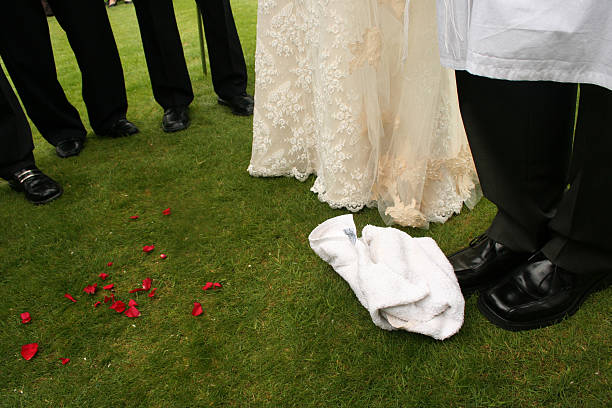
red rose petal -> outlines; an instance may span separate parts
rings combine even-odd
[[[171,208],[168,208],[164,210],[161,212],[165,215],[170,215],[171,213]]]
[[[196,302],[194,302],[194,305],[191,314],[194,316],[198,316],[202,314],[203,312],[202,306],[200,303]]]
[[[160,257],[162,259],[166,259],[167,257],[167,255],[165,254],[161,254]]]
[[[126,316],[134,318],[135,317],[139,317],[141,313],[140,312],[136,307],[132,306],[128,308],[128,309],[125,313]]]
[[[118,313],[122,313],[126,310],[126,306],[124,302],[120,301],[115,301],[110,307],[110,309],[112,309],[118,312]]]
[[[154,298],[157,288],[153,288],[149,294],[148,293],[148,297],[152,298],[153,296]]]
[[[139,217],[138,215],[135,215],[128,217],[133,220],[135,220],[139,218]]]
[[[98,302],[94,303],[94,308],[97,308],[102,302],[100,301],[96,301]]]
[[[142,281],[142,288],[145,290],[149,290],[151,288],[152,280],[151,278],[147,278]]]
[[[220,283],[216,282],[214,284],[213,282],[213,287],[216,288],[222,288],[222,285]]]
[[[97,287],[97,283],[93,284],[95,285],[89,285],[84,288],[83,291],[91,295],[95,294]]]
[[[129,291],[130,294],[143,291],[145,291],[148,289],[140,288],[135,288],[137,289],[133,289]]]
[[[207,282],[202,288],[202,290],[206,291],[207,290],[211,289],[213,286],[213,282]]]
[[[153,245],[147,245],[143,246],[143,252],[148,253],[152,252],[154,250],[155,246]]]
[[[63,296],[66,298],[72,301],[73,302],[78,302],[69,294],[67,293]]]
[[[22,324],[26,324],[30,322],[31,321],[31,317],[29,313],[30,312],[25,312],[20,314],[20,318],[22,319]]]
[[[110,290],[114,288],[114,283],[112,284],[110,284],[103,287],[104,290]]]
[[[128,305],[129,307],[138,306],[137,302],[132,299],[130,299],[128,303]]]
[[[62,365],[66,365],[69,361],[70,363],[70,358],[60,358]]]
[[[100,273],[98,276],[103,280],[105,280],[109,275],[105,273]]]
[[[113,262],[108,262],[107,265],[109,267],[111,267],[113,264]]]
[[[112,301],[112,298],[108,296],[105,295],[104,298],[104,303],[106,303],[110,301],[111,299]]]
[[[32,344],[27,344],[22,346],[21,350],[21,354],[22,356],[25,360],[29,360],[34,357],[38,350],[38,343],[30,343]]]

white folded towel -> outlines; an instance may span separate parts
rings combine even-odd
[[[384,228],[368,225],[362,230],[362,238],[358,238],[352,215],[343,215],[326,220],[312,231],[309,238],[311,248],[347,282],[361,303],[369,312],[373,321],[378,327],[388,330],[402,329],[427,335],[439,340],[445,339],[456,333],[463,324],[465,303],[451,265],[432,238],[413,238],[396,228]]]

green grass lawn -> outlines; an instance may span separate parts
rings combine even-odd
[[[64,197],[49,205],[36,207],[0,183],[0,300],[0,406],[37,407],[177,407],[216,406],[253,407],[610,407],[612,362],[611,331],[612,290],[593,294],[574,317],[556,326],[517,334],[496,328],[478,313],[474,296],[467,300],[464,326],[458,334],[444,342],[405,332],[387,332],[376,328],[346,283],[308,247],[307,235],[320,222],[345,212],[331,209],[309,191],[313,178],[304,183],[291,179],[253,179],[247,173],[251,144],[251,118],[242,118],[217,105],[209,78],[202,76],[194,0],[174,0],[195,95],[191,110],[192,126],[186,131],[168,135],[161,131],[161,109],[153,100],[133,7],[123,4],[109,11],[124,67],[130,107],[128,117],[140,127],[141,134],[113,141],[89,134],[86,149],[76,158],[60,159],[34,129],[37,165],[64,185]],[[496,209],[484,200],[477,207],[427,231],[405,229],[409,234],[432,236],[446,253],[459,249],[487,227]],[[158,290],[154,298],[135,293],[142,315],[134,320],[92,303],[104,297],[101,289],[93,297],[81,291],[88,284],[99,283],[101,271],[109,274],[118,298],[127,301],[129,291],[150,276]],[[80,95],[80,73],[65,37],[53,17],[49,21],[60,79],[70,100],[88,121]],[[232,0],[250,74],[249,89],[252,93],[257,1]],[[376,210],[364,210],[354,216],[359,230],[366,224],[383,225]],[[20,358],[20,345],[33,342],[41,344],[37,356],[29,362]],[[209,280],[223,283],[222,290],[203,292],[200,288]],[[194,302],[202,303],[205,313],[197,318],[190,314]],[[19,313],[29,311],[33,322],[21,325]],[[142,245],[155,244],[153,254],[143,254]],[[67,291],[79,301],[73,304],[63,297]],[[66,357],[72,360],[64,367],[58,359]],[[160,212],[171,206],[170,217]]]

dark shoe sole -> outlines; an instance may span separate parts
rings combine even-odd
[[[612,284],[612,272],[597,280],[577,299],[565,310],[547,318],[526,322],[516,322],[508,320],[500,316],[488,306],[483,297],[479,297],[477,304],[480,311],[491,323],[503,329],[511,331],[519,331],[537,329],[542,328],[556,324],[573,315],[577,312],[589,295],[595,292],[603,290]]]
[[[190,121],[185,124],[186,125],[176,126],[164,126],[162,123],[162,130],[167,133],[172,133],[180,131],[187,129],[190,125]]]
[[[217,99],[219,100],[217,101],[219,105],[226,106],[230,108],[231,108],[232,115],[233,114],[237,116],[252,116],[253,113],[244,112],[236,111],[232,106],[232,105],[225,101],[221,99]]]
[[[26,198],[29,202],[35,205],[42,205],[50,202],[60,197],[63,193],[63,189],[60,185],[59,190],[56,194],[41,201],[33,201]],[[23,188],[17,187],[13,184],[9,182],[9,185],[14,191],[19,192],[24,192]]]
[[[60,154],[56,147],[56,153],[58,157],[62,158],[66,158],[70,157],[77,156],[81,153],[85,146],[84,147],[84,143],[82,143],[81,148],[77,151],[70,154]]]

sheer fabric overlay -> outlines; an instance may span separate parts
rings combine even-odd
[[[409,26],[405,32],[405,0],[260,0],[258,8],[255,102],[252,155],[248,170],[251,175],[260,177],[287,176],[303,181],[314,173],[317,177],[311,190],[332,207],[357,211],[366,206],[377,206],[385,223],[427,228],[430,222],[445,222],[453,213],[459,213],[464,202],[471,208],[481,195],[459,112],[453,72],[440,67],[437,40],[435,1],[427,0],[411,0],[409,8]]]

